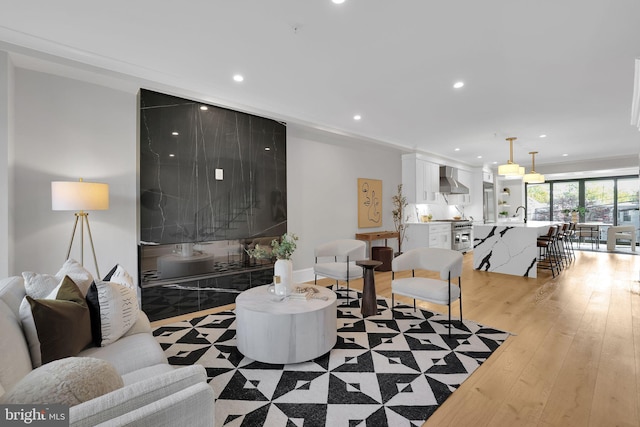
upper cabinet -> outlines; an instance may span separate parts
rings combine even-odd
[[[404,192],[407,198],[407,202],[419,204],[434,203],[437,201],[437,194],[439,191],[439,165],[419,158],[414,154],[403,156],[402,163],[402,180]]]

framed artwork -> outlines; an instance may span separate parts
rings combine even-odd
[[[365,228],[382,227],[382,180],[363,178],[358,178],[358,228]]]

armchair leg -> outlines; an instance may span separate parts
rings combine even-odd
[[[392,294],[392,303],[391,308],[392,318],[394,318],[395,299],[395,297],[393,293]]]

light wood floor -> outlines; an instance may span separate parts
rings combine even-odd
[[[476,271],[472,267],[472,254],[466,254],[462,285],[464,318],[514,333],[434,414],[423,426],[640,426],[640,416],[640,256],[587,252],[580,252],[575,263],[553,280],[549,271],[540,271],[537,280]],[[390,298],[391,272],[376,272],[376,294]],[[446,307],[419,303],[422,308],[445,313]],[[154,326],[173,322],[177,318],[154,322]],[[352,282],[352,287],[361,289],[362,280]],[[210,312],[234,307],[228,306]]]

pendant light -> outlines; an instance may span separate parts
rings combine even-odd
[[[523,181],[526,183],[544,183],[545,179],[544,175],[540,174],[535,171],[535,155],[539,152],[533,151],[535,152],[530,152],[528,153],[532,155],[532,167],[530,173],[524,175]]]
[[[498,166],[498,174],[505,176],[520,176],[524,175],[524,168],[513,162],[513,141],[517,139],[516,137],[509,137],[505,140],[509,141],[510,147],[510,154],[509,161],[505,164]]]

